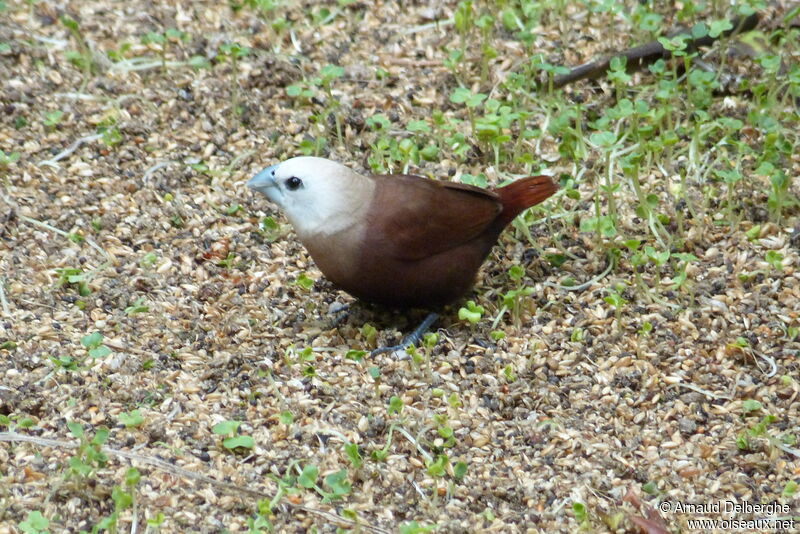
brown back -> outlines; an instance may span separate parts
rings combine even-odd
[[[377,185],[372,207],[367,216],[368,231],[371,236],[380,236],[381,243],[375,243],[382,252],[402,260],[416,260],[435,255],[474,239],[490,227],[502,210],[501,198],[494,192],[462,184],[438,181],[410,175],[387,175],[374,177]]]

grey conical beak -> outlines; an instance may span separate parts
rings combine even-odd
[[[269,196],[268,190],[273,189],[277,189],[277,182],[275,176],[275,172],[279,164],[275,164],[262,170],[247,182],[248,187],[254,190]]]

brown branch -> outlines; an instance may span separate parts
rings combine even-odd
[[[622,52],[597,61],[592,62],[576,67],[566,74],[554,77],[554,87],[558,88],[583,79],[596,79],[604,75],[608,70],[611,60],[618,56],[626,58],[628,71],[640,70],[660,59],[668,59],[672,57],[671,53],[657,40],[649,43],[631,48]],[[716,38],[706,35],[702,37],[688,41],[687,51],[694,51],[701,47],[708,46],[721,38],[752,30],[756,27],[759,21],[759,14],[753,14],[745,18],[737,17],[731,20],[732,29],[726,31]],[[684,27],[668,35],[669,38],[689,32]]]

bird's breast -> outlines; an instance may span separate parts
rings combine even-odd
[[[321,271],[331,282],[342,287],[348,286],[354,278],[353,274],[358,270],[358,264],[365,239],[366,225],[356,224],[330,231],[322,231],[309,235],[299,236],[304,245]]]

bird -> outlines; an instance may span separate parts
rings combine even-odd
[[[478,272],[504,228],[526,209],[542,202],[555,193],[558,187],[550,177],[544,175],[521,178],[505,186],[490,190],[464,184],[405,174],[376,175],[359,173],[340,163],[320,157],[302,156],[292,158],[263,169],[247,182],[248,188],[263,194],[283,211],[299,239],[325,277],[336,286],[360,300],[400,309],[441,307],[462,298],[471,288]]]

